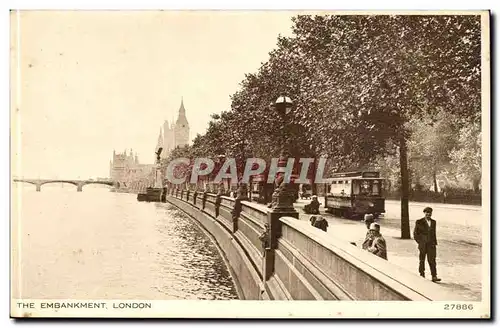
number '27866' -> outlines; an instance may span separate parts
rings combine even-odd
[[[464,304],[458,303],[460,304],[445,304],[444,306],[444,310],[473,310],[474,307],[473,304]]]

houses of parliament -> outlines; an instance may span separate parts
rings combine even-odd
[[[167,158],[170,152],[177,147],[185,146],[189,144],[189,126],[186,115],[186,111],[183,102],[182,98],[180,106],[178,113],[178,117],[174,124],[173,120],[170,124],[166,119],[163,125],[163,137],[162,134],[162,129],[160,129],[159,141],[162,140],[162,144],[163,150],[161,156],[163,158]]]
[[[109,174],[111,179],[120,183],[120,186],[127,188],[135,182],[143,180],[149,180],[150,176],[154,173],[155,164],[140,164],[136,153],[135,155],[131,148],[128,155],[126,150],[122,153],[117,153],[113,150],[113,157],[109,164]],[[182,98],[178,114],[177,120],[170,122],[166,119],[160,129],[157,147],[162,146],[163,150],[161,154],[162,158],[166,159],[172,150],[179,146],[184,146],[189,144],[189,124],[186,116],[186,112]],[[157,159],[152,156],[153,161]]]

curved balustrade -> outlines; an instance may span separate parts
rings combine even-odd
[[[176,206],[199,222],[206,232],[213,236],[228,264],[242,299],[320,300],[458,300],[462,299],[444,288],[421,278],[387,261],[383,260],[344,241],[334,240],[326,233],[310,226],[308,222],[274,212],[265,206],[247,201],[241,201],[241,213],[234,212],[236,199],[211,193],[198,192],[195,203],[192,191],[176,190],[169,193],[166,200]]]

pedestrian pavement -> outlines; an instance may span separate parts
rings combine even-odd
[[[490,219],[488,212],[481,209],[477,210],[468,210],[459,205],[445,204],[444,208],[437,204],[418,203],[410,202],[409,207],[409,215],[410,225],[414,226],[416,220],[420,219],[423,215],[423,208],[430,205],[434,208],[433,217],[438,223],[438,238],[446,239],[453,242],[481,246],[483,241],[483,232],[488,230]],[[390,227],[400,231],[401,224],[401,207],[400,202],[392,201],[386,201],[385,208],[386,211],[380,222],[386,228]],[[301,207],[310,201],[300,200],[295,205]]]
[[[410,201],[409,204],[411,206],[416,206],[424,208],[428,206],[437,209],[437,208],[446,209],[468,210],[473,211],[481,211],[483,206],[473,205],[451,204],[446,203],[442,203],[420,202]],[[399,205],[401,200],[396,200],[386,199],[385,202],[387,204],[395,204]],[[311,200],[303,199],[298,199],[296,203],[301,204],[308,204]],[[325,204],[324,197],[318,197],[318,201],[320,201],[323,205]]]
[[[411,201],[408,205],[415,206],[420,206],[423,208],[428,206],[433,208],[452,209],[466,210],[475,211],[481,211],[482,207],[483,206],[473,205],[467,205],[455,204],[441,203],[419,202]],[[400,200],[385,200],[386,204],[400,204]]]
[[[448,288],[465,299],[479,301],[481,297],[482,249],[481,245],[462,243],[457,243],[447,235],[445,240],[438,237],[437,260],[438,276],[443,279],[439,284]],[[381,232],[386,240],[388,255],[388,261],[418,276],[418,251],[416,242],[412,239],[401,239],[400,229],[389,227],[384,227],[383,219],[381,219]],[[327,234],[338,240],[349,242],[355,242],[360,248],[366,234],[366,225],[361,221],[335,217],[325,212],[321,208],[321,213],[329,223]],[[300,201],[295,204],[300,220],[309,220],[310,215],[304,214],[302,207],[309,201]],[[426,261],[426,279],[431,279]]]
[[[481,301],[482,285],[482,241],[473,234],[472,238],[468,238],[472,230],[471,226],[457,224],[450,228],[445,226],[440,224],[437,237],[438,241],[436,262],[438,275],[442,280],[439,284],[449,289],[466,300],[475,301]],[[401,239],[400,222],[394,218],[383,218],[377,221],[381,224],[381,232],[385,239],[387,245],[388,261],[418,276],[419,255],[416,242],[412,239]],[[366,225],[360,220],[353,220],[337,217],[325,212],[322,205],[320,209],[321,214],[327,219],[329,226],[326,233],[338,240],[343,240],[347,243],[354,242],[360,248],[366,235]],[[293,205],[299,213],[299,220],[309,221],[310,215],[303,213],[303,207],[311,200],[299,200]],[[421,279],[431,279],[427,261],[426,264],[426,278]],[[267,206],[255,203],[253,204],[266,210]],[[450,204],[442,204],[446,206],[451,206],[455,209],[461,210],[460,206],[456,207]],[[414,221],[410,221],[410,231],[413,232]],[[433,207],[437,209],[436,205],[432,203]],[[318,200],[323,204],[322,199]],[[415,204],[411,201],[410,205]]]

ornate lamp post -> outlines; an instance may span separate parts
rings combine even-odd
[[[219,172],[225,160],[226,156],[225,154],[221,154],[217,155],[217,162],[216,171],[215,169],[216,174],[214,177],[214,179]],[[225,193],[223,181],[221,181],[218,185],[214,185],[215,190],[213,191],[215,192],[222,195]]]
[[[155,151],[156,157],[156,162],[154,168],[152,169],[151,176],[153,187],[148,187],[146,190],[146,196],[147,201],[157,202],[161,202],[164,193],[163,182],[161,171],[161,166],[160,155],[163,148],[159,147],[156,153]]]
[[[275,190],[272,197],[272,201],[271,205],[272,209],[268,214],[268,221],[264,233],[258,238],[261,240],[263,248],[263,272],[264,270],[263,281],[268,280],[274,272],[275,254],[275,250],[277,246],[278,239],[281,235],[282,228],[280,218],[284,216],[298,218],[299,214],[293,207],[293,203],[295,199],[295,192],[289,183],[285,182],[283,175],[275,180]],[[288,132],[289,127],[287,118],[293,109],[293,103],[289,97],[285,96],[280,96],[272,106],[274,107],[281,117],[281,135],[282,139],[281,146],[281,157],[286,164],[288,156],[292,153],[290,135]],[[283,164],[283,160],[279,161]]]
[[[155,181],[154,188],[163,188],[163,181],[161,171],[161,160],[160,155],[162,151],[163,148],[161,146],[155,154],[158,156],[156,156],[155,171]]]
[[[289,96],[280,96],[271,107],[274,107],[280,116],[282,121],[281,128],[281,151],[279,165],[287,164],[288,157],[292,154],[291,148],[292,146],[292,140],[290,140],[290,135],[289,131],[290,127],[288,123],[288,118],[293,109],[293,103]],[[293,206],[296,196],[296,191],[291,185],[284,180],[284,175],[283,175],[275,180],[275,190],[272,197],[272,205],[273,211],[283,212],[292,214],[297,213]]]

